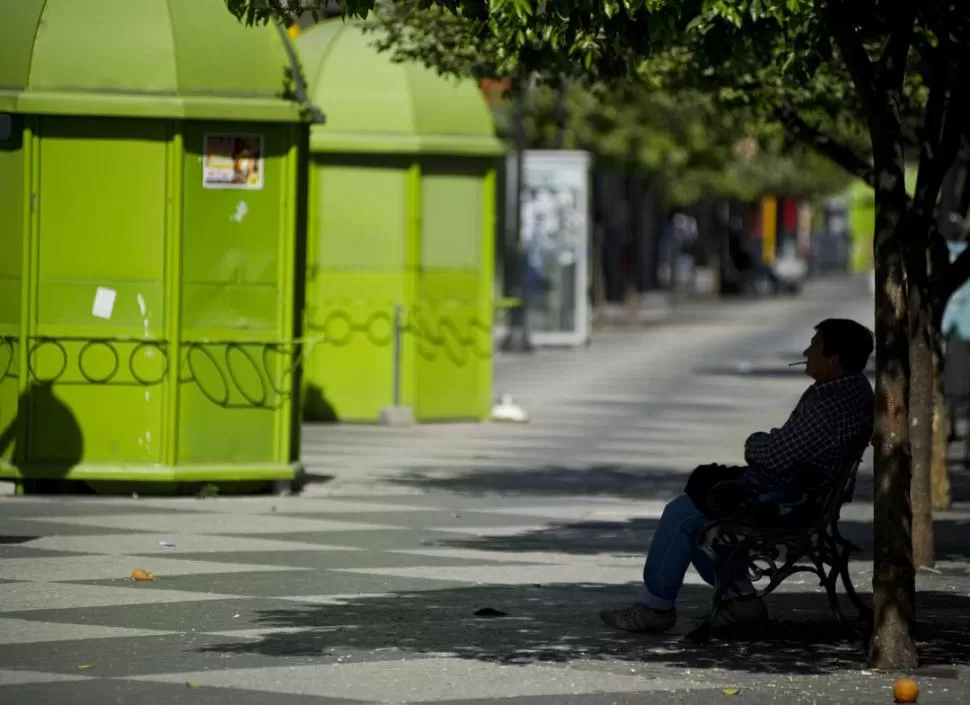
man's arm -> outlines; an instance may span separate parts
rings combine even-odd
[[[785,486],[794,480],[799,468],[824,452],[830,443],[834,428],[834,418],[830,410],[818,397],[806,401],[800,414],[794,415],[779,429],[774,429],[769,433],[760,432],[750,435],[745,444],[745,460],[766,483],[775,486]]]

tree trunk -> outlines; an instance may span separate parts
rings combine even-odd
[[[932,330],[933,382],[932,457],[931,474],[931,496],[933,509],[943,511],[951,509],[952,500],[948,461],[948,414],[943,392],[943,362],[942,335],[938,325]]]
[[[929,224],[923,226],[911,212],[903,234],[906,272],[910,366],[909,399],[910,445],[912,464],[911,490],[913,559],[915,567],[933,567],[935,562],[931,497],[931,474],[933,443],[933,358],[931,338],[935,320],[928,267]]]
[[[915,576],[911,529],[912,519],[910,501],[911,461],[908,432],[909,362],[908,319],[901,234],[906,195],[903,189],[903,161],[901,155],[877,171],[875,254],[875,309],[876,409],[874,444],[874,570],[873,575],[874,629],[869,648],[870,665],[886,670],[913,669],[917,663],[917,653],[913,637],[914,625]]]
[[[949,248],[937,229],[931,235],[929,246],[931,265],[930,287],[931,323],[929,330],[929,341],[932,363],[931,385],[933,410],[932,423],[930,484],[931,502],[933,510],[948,510],[952,503],[948,461],[949,439],[948,414],[944,391],[943,369],[944,361],[944,343],[942,331],[942,320],[946,302],[947,272],[950,265]]]
[[[929,339],[929,322],[927,312],[918,294],[910,286],[911,295],[908,302],[911,320],[909,349],[911,369],[909,387],[910,403],[909,410],[912,465],[911,491],[913,560],[915,567],[933,567],[935,563],[933,523],[931,500],[931,472],[933,445],[933,357]]]

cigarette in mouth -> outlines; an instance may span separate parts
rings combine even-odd
[[[803,366],[807,364],[807,361],[803,360],[801,361],[793,362],[789,364],[788,363],[788,367],[792,367]]]

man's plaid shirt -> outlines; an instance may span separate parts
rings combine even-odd
[[[767,433],[759,432],[750,436],[745,443],[745,460],[749,467],[748,475],[757,485],[769,488],[779,488],[793,485],[805,471],[828,478],[837,474],[846,460],[845,454],[852,448],[860,447],[870,439],[873,431],[874,399],[872,388],[864,374],[855,374],[827,382],[815,383],[807,389],[784,425]]]

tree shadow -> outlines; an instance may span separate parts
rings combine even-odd
[[[448,492],[461,495],[489,496],[595,497],[628,500],[636,499],[669,500],[683,491],[689,474],[688,469],[648,465],[620,464],[602,464],[579,469],[556,465],[548,465],[524,469],[519,467],[476,469],[444,472],[436,467],[419,468],[384,478],[387,483],[432,492]],[[874,486],[871,465],[864,464],[859,472],[854,495],[855,502],[871,502],[874,498]],[[970,472],[955,470],[951,472],[951,490],[954,501],[970,501]]]
[[[680,623],[674,633],[638,636],[609,629],[598,621],[597,609],[630,602],[631,586],[597,584],[553,584],[539,586],[476,586],[443,590],[400,592],[387,596],[361,596],[336,605],[310,605],[259,612],[255,626],[270,633],[240,641],[206,645],[200,651],[227,654],[253,654],[281,658],[327,657],[332,651],[394,651],[398,657],[410,654],[448,655],[464,659],[515,665],[599,660],[658,663],[673,669],[722,669],[752,673],[827,674],[863,668],[864,654],[859,642],[851,642],[828,611],[823,593],[779,592],[767,598],[773,614],[781,616],[760,627],[723,634],[704,645],[690,645],[682,637],[706,610],[711,592],[691,586],[684,587]],[[933,592],[920,594],[922,616],[932,615],[932,622],[924,622],[921,639],[932,636],[932,642],[921,643],[922,665],[928,667],[970,663],[970,643],[965,638],[970,622],[970,598],[952,593]],[[487,606],[506,614],[482,619],[474,613]]]
[[[682,492],[688,475],[682,471],[644,466],[626,467],[609,465],[576,470],[553,466],[530,469],[486,469],[440,475],[417,472],[398,478],[397,482],[422,489],[472,495],[609,497],[627,500],[656,500],[658,504],[649,511],[659,517],[662,502]],[[643,556],[659,520],[650,517],[615,521],[594,519],[581,521],[556,523],[518,534],[441,539],[437,545],[454,549],[501,552],[511,554],[535,552],[582,556]],[[797,672],[802,661],[818,666],[819,659],[844,659],[841,632],[831,620],[793,623],[786,618],[751,640],[750,648],[740,658],[762,664],[754,668],[790,668]],[[917,628],[922,665],[937,665],[968,661],[970,651],[965,638],[970,622],[961,610],[970,607],[970,598],[928,589],[918,593],[919,610]],[[966,561],[970,558],[970,521],[943,516],[935,521],[938,560]],[[848,512],[839,526],[846,537],[860,547],[853,560],[871,563],[874,553],[873,523],[856,519]],[[704,649],[682,652],[682,660],[670,659],[671,666],[745,668],[729,653]],[[872,473],[866,472],[860,475],[856,496],[857,502],[874,497]],[[771,596],[772,604],[792,602],[778,613],[803,610],[789,592]],[[592,647],[615,659],[611,645],[594,640]],[[824,605],[824,593],[820,589],[814,597],[801,596]],[[944,567],[942,581],[953,570],[965,577],[961,569]],[[863,651],[857,644],[853,652],[862,664]],[[553,648],[526,642],[525,648]],[[567,632],[562,638],[583,640]]]
[[[91,493],[90,489],[85,482],[66,480],[65,475],[82,460],[84,444],[81,428],[73,412],[54,392],[52,381],[34,382],[18,399],[16,415],[0,435],[0,458],[9,452],[12,463],[21,473],[23,492],[34,494],[67,492],[76,493]],[[32,435],[28,443],[28,429]]]
[[[511,535],[489,536],[486,531],[481,535],[465,538],[450,538],[437,541],[440,547],[512,553],[536,552],[583,556],[603,555],[618,556],[642,556],[650,542],[659,522],[660,507],[657,507],[657,518],[639,518],[615,521],[605,520],[587,520],[549,524],[539,529]],[[935,522],[937,559],[943,561],[970,561],[970,519],[940,519]],[[851,557],[858,561],[871,561],[873,557],[873,525],[868,521],[842,520],[839,524],[841,533],[861,549]]]
[[[572,469],[556,465],[549,465],[530,469],[512,468],[494,468],[456,472],[443,476],[432,468],[424,471],[420,469],[386,478],[389,483],[432,492],[444,491],[457,494],[562,497],[574,496],[605,497],[624,499],[669,499],[683,491],[688,477],[687,472],[669,468],[646,466],[603,464],[581,469]]]

